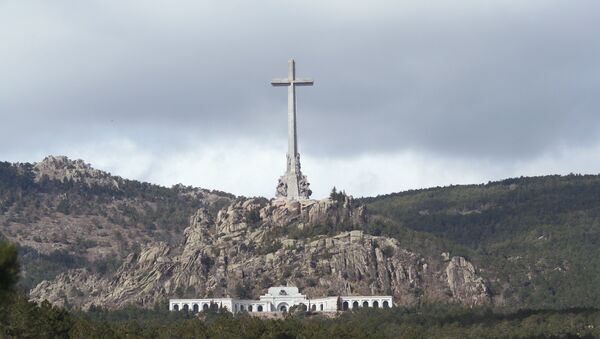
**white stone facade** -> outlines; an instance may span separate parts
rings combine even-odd
[[[226,309],[234,313],[245,311],[250,313],[259,312],[287,312],[291,307],[295,306],[304,307],[308,310],[315,312],[332,312],[349,310],[366,307],[375,308],[388,308],[393,306],[392,296],[334,296],[310,299],[300,293],[297,287],[286,287],[281,286],[269,288],[267,294],[260,296],[259,300],[245,300],[229,298],[173,299],[169,299],[169,310],[174,311],[187,310],[193,312],[197,312],[206,310],[212,307]]]

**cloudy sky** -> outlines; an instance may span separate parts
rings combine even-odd
[[[116,0],[60,1],[0,0],[0,161],[35,162],[50,154],[81,158],[98,168],[119,175],[169,186],[178,183],[228,191],[236,194],[273,196],[277,178],[285,171],[287,90],[269,86],[270,79],[286,76],[287,59],[296,58],[298,76],[315,78],[315,86],[298,89],[299,145],[303,167],[317,198],[325,196],[334,185],[356,196],[369,196],[414,188],[464,183],[480,183],[514,176],[600,172],[600,2],[596,0],[566,0],[342,1],[197,1]]]

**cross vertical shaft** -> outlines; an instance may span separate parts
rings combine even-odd
[[[287,168],[287,172],[295,172],[297,153],[298,155],[297,142],[296,113],[296,103],[295,86],[294,82],[295,78],[295,60],[289,60],[288,65],[288,80],[290,80],[290,84],[288,87],[288,156],[291,161],[288,161]]]
[[[277,189],[277,197],[291,200],[295,200],[309,197],[311,193],[306,177],[301,174],[297,141],[296,108],[296,86],[311,86],[313,83],[312,79],[297,79],[295,73],[295,62],[292,58],[288,63],[288,75],[287,79],[275,79],[270,83],[274,86],[288,86],[288,147],[286,173],[279,179],[279,183]]]

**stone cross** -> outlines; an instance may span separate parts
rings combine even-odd
[[[288,142],[287,165],[286,173],[280,178],[277,188],[277,198],[292,200],[305,199],[309,198],[311,193],[306,177],[301,174],[300,160],[300,156],[298,152],[297,139],[296,114],[296,86],[313,86],[313,79],[297,79],[295,73],[295,62],[292,58],[288,63],[288,79],[275,79],[270,82],[274,86],[288,86]]]

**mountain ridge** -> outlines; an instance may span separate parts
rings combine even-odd
[[[483,282],[487,302],[498,306],[521,307],[540,307],[599,306],[600,296],[591,288],[598,280],[597,248],[593,245],[600,233],[600,177],[593,175],[570,175],[515,178],[478,185],[460,185],[403,192],[368,198],[352,199],[351,205],[366,216],[363,222],[351,223],[335,218],[337,211],[318,223],[284,222],[273,228],[275,238],[305,245],[317,237],[333,238],[345,232],[360,231],[366,237],[381,237],[395,241],[396,248],[419,255],[443,277],[444,286],[432,288],[439,294],[453,294],[448,279],[463,284],[456,274],[444,272],[452,260],[474,275],[468,279]],[[203,190],[178,185],[168,188],[112,176],[79,174],[93,169],[81,161],[73,164],[58,156],[49,161],[61,175],[36,175],[35,164],[18,164],[0,163],[0,233],[10,240],[21,244],[24,288],[33,288],[45,279],[48,283],[85,267],[88,277],[109,282],[128,261],[131,268],[137,264],[127,258],[132,253],[141,253],[162,241],[169,249],[169,260],[181,257],[190,234],[185,234],[192,216],[203,208],[215,221],[232,206],[252,200],[216,191]],[[247,210],[239,221],[225,219],[221,221],[234,234],[241,224],[268,222],[275,226],[272,218],[281,209],[275,208],[269,213]],[[266,257],[265,247],[287,256],[286,247],[273,242],[264,242],[256,255]],[[227,291],[257,293],[259,286],[227,286]],[[328,199],[329,203],[343,206],[350,197],[337,193]],[[413,302],[426,302],[431,291],[416,291]],[[274,202],[256,197],[255,201],[264,208]],[[360,289],[361,282],[351,281],[355,289]],[[307,253],[299,252],[296,258],[307,258]],[[306,274],[306,268],[299,265],[297,270]],[[218,242],[218,234],[212,234],[214,244]],[[452,297],[431,300],[454,301]],[[66,231],[65,239],[59,231]]]

